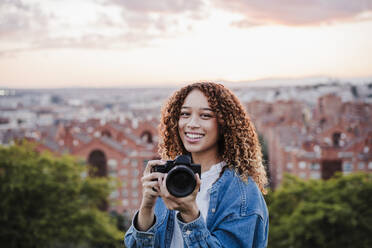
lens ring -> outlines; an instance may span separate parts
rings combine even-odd
[[[196,186],[196,182],[194,173],[188,166],[182,165],[178,165],[171,169],[168,173],[166,181],[166,185],[169,192],[171,194],[176,197],[184,197],[191,194],[194,190]]]

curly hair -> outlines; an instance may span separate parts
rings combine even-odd
[[[258,186],[262,193],[266,194],[265,187],[267,183],[266,172],[262,162],[262,156],[261,147],[254,126],[237,97],[228,89],[222,85],[211,82],[198,82],[186,86],[180,89],[173,94],[162,108],[159,129],[159,153],[163,159],[173,159],[180,154],[188,154],[181,140],[178,130],[178,123],[183,103],[188,94],[195,89],[199,90],[207,97],[209,105],[216,115],[218,125],[219,137],[218,151],[220,156],[226,163],[228,167],[236,171],[240,176],[243,181],[247,181],[250,175]]]

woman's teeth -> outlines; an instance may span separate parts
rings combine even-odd
[[[187,133],[186,132],[186,136],[189,138],[194,139],[199,139],[203,137],[205,135],[201,134]]]

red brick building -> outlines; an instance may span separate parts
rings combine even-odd
[[[48,150],[58,154],[68,153],[80,158],[91,166],[89,170],[91,175],[104,177],[108,176],[118,179],[120,187],[113,191],[110,196],[108,210],[120,213],[124,211],[132,212],[139,207],[142,194],[140,179],[143,173],[144,167],[148,160],[158,158],[157,151],[157,126],[158,124],[156,120],[142,121],[140,120],[136,121],[112,122],[104,123],[98,120],[89,120],[86,122],[73,122],[43,129],[37,130],[37,136],[38,148],[41,150]]]
[[[372,172],[372,104],[360,102],[342,102],[341,98],[333,94],[329,94],[319,98],[315,107],[308,106],[301,102],[293,101],[279,101],[272,103],[260,101],[249,102],[246,106],[258,130],[264,137],[267,143],[269,159],[269,166],[272,187],[279,185],[282,180],[284,173],[290,173],[305,179],[328,179],[337,171],[341,171],[345,174],[358,171]]]

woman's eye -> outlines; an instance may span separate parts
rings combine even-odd
[[[204,118],[209,118],[214,117],[210,114],[201,114],[201,117]]]
[[[185,112],[181,112],[180,115],[182,117],[186,117],[190,115],[189,113]]]

